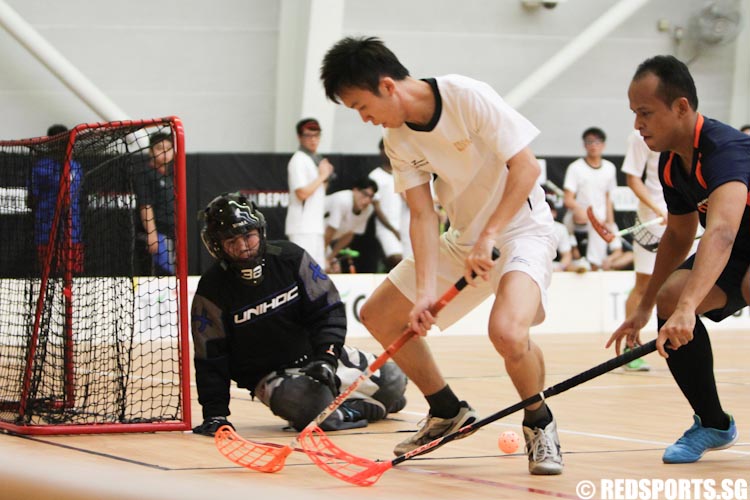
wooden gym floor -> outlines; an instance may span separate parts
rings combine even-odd
[[[566,469],[562,476],[542,477],[528,475],[526,457],[520,452],[506,456],[496,446],[500,432],[511,429],[521,434],[520,413],[495,422],[469,437],[446,445],[432,453],[405,462],[384,474],[374,486],[363,488],[343,483],[320,470],[302,453],[292,453],[285,468],[276,474],[264,474],[238,467],[219,454],[210,438],[184,433],[25,437],[0,434],[0,499],[115,499],[270,498],[513,499],[578,498],[575,487],[582,481],[592,481],[597,488],[601,479],[680,479],[748,480],[750,467],[750,349],[745,332],[712,334],[717,382],[725,409],[735,415],[741,437],[732,449],[708,453],[700,462],[688,465],[663,465],[661,459],[662,450],[692,424],[692,413],[672,379],[665,362],[655,352],[647,358],[653,369],[645,373],[611,372],[548,400],[558,422]],[[448,337],[435,334],[429,340],[451,386],[485,417],[519,401],[497,355],[485,336]],[[416,429],[428,406],[413,385],[407,391],[408,405],[403,411],[361,430],[328,434],[339,446],[354,454],[373,459],[390,459],[393,446]],[[608,359],[614,352],[602,349],[608,335],[535,335],[546,356],[548,387]],[[245,392],[234,389],[231,420],[241,435],[256,441],[288,444],[296,434],[282,431],[282,422]],[[351,339],[351,343],[379,354],[382,350],[370,339]],[[193,390],[193,419],[200,422],[200,410]]]

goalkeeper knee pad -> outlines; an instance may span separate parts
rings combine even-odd
[[[305,375],[287,375],[279,385],[274,388],[269,401],[269,407],[274,414],[288,421],[299,432],[322,411],[334,398],[329,388]]]
[[[379,388],[371,397],[381,402],[386,408],[389,413],[394,413],[399,411],[404,408],[406,401],[404,396],[408,380],[406,376],[394,361],[389,361],[380,368],[377,380],[373,377]]]

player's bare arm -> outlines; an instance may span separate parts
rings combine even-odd
[[[626,345],[632,347],[636,344],[641,344],[640,331],[648,322],[655,306],[657,293],[670,275],[686,258],[692,246],[698,223],[698,216],[696,211],[685,215],[669,215],[667,226],[660,242],[656,258],[654,269],[645,292],[635,312],[622,323],[606,343],[605,347],[609,348],[614,342],[617,354],[621,354],[622,341],[626,338]]]
[[[531,149],[526,147],[507,161],[509,173],[501,200],[482,231],[478,240],[467,257],[464,275],[470,285],[474,280],[471,275],[472,271],[476,273],[477,277],[487,280],[491,269],[495,263],[492,259],[492,251],[496,243],[497,238],[526,202],[540,174],[541,169]]]
[[[708,198],[708,210],[706,214],[706,229],[696,251],[695,264],[689,274],[674,311],[660,331],[656,346],[662,356],[668,357],[664,345],[668,339],[672,349],[676,349],[692,340],[695,323],[695,315],[723,306],[720,302],[726,302],[726,298],[714,285],[728,261],[743,214],[747,197],[747,186],[741,182],[729,182],[715,189]],[[716,293],[709,295],[716,288]]]
[[[315,193],[319,187],[328,181],[333,171],[333,166],[327,159],[323,159],[318,166],[318,176],[307,185],[297,189],[294,192],[297,197],[300,201],[304,201]]]
[[[614,204],[610,193],[606,193],[607,218],[607,224],[614,228],[615,219],[614,218]]]
[[[153,207],[150,205],[145,205],[140,208],[140,215],[143,227],[147,237],[148,252],[155,255],[158,251],[158,236]]]
[[[568,189],[564,190],[563,202],[564,206],[573,213],[574,222],[580,224],[587,222],[586,207],[580,204],[576,199],[576,193]]]
[[[331,251],[331,257],[336,258],[341,250],[349,246],[354,236],[354,232],[351,231],[344,234],[339,238],[336,241]]]
[[[414,330],[421,335],[425,335],[435,322],[435,318],[430,314],[429,309],[436,299],[437,272],[438,266],[438,218],[434,208],[430,185],[426,183],[410,189],[406,191],[406,198],[410,213],[410,231],[415,261],[416,274],[417,296],[415,303],[409,315],[409,323]]]
[[[382,223],[385,228],[393,233],[400,241],[401,239],[399,231],[394,227],[392,225],[388,219],[382,211],[379,201],[373,201],[374,212],[377,219]]]
[[[627,184],[641,203],[642,203],[655,213],[657,217],[660,216],[664,219],[662,223],[666,225],[667,213],[662,213],[661,208],[657,206],[655,202],[651,199],[646,186],[642,179],[634,175],[627,174]]]

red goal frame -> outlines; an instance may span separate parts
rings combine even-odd
[[[71,158],[79,133],[100,129],[108,129],[159,126],[170,127],[172,134],[174,153],[174,170],[175,255],[175,270],[177,298],[177,326],[179,378],[179,417],[168,421],[85,423],[66,424],[46,423],[17,424],[0,419],[0,429],[13,433],[35,435],[112,433],[171,431],[191,430],[188,287],[187,263],[186,182],[186,167],[183,124],[177,116],[161,118],[80,124],[68,132],[68,141],[57,200],[56,213],[60,213],[60,207],[70,203],[69,183]],[[64,334],[64,389],[62,398],[43,402],[48,408],[72,408],[76,401],[74,353],[76,348],[74,340],[73,307],[73,257],[69,249],[61,275],[63,287],[65,317]],[[47,250],[46,263],[40,277],[41,284],[33,320],[33,328],[29,339],[19,401],[0,401],[0,411],[17,413],[17,421],[21,422],[32,404],[38,405],[39,401],[29,400],[36,352],[39,345],[43,304],[45,300],[46,285],[49,280],[53,253]],[[71,224],[62,224],[59,217],[55,217],[52,224],[48,246],[52,246],[56,233],[62,229],[64,242],[71,242]],[[0,147],[7,146],[32,147],[47,141],[47,137],[0,142]]]

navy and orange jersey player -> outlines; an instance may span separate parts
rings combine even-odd
[[[656,56],[645,61],[639,66],[631,82],[628,94],[631,108],[635,114],[635,125],[651,150],[660,152],[660,177],[669,214],[665,231],[658,249],[654,270],[645,293],[635,310],[611,336],[606,346],[614,344],[618,352],[624,339],[629,346],[640,341],[640,330],[649,320],[655,306],[659,330],[656,346],[661,355],[666,358],[672,375],[694,411],[694,424],[677,442],[666,449],[662,458],[665,463],[688,463],[698,461],[706,451],[729,447],[737,440],[737,430],[733,417],[723,410],[713,372],[713,355],[707,330],[700,315],[719,322],[746,306],[750,300],[748,284],[750,261],[750,210],[748,206],[748,192],[750,188],[750,137],[723,123],[703,116],[698,111],[698,98],[694,82],[686,65],[672,56]],[[706,228],[694,254],[688,257],[699,223]]]
[[[695,152],[692,165],[687,169],[679,156],[672,152],[662,155],[660,159],[660,180],[663,184],[664,194],[670,209],[670,213],[683,214],[696,211],[701,225],[706,227],[710,193],[724,183],[734,181],[749,184],[748,158],[747,145],[743,148],[742,144],[750,143],[750,138],[732,128],[717,121],[698,114],[694,134],[694,144]],[[733,251],[738,250],[750,256],[750,195],[746,202],[744,213],[736,237]],[[733,143],[737,143],[739,147],[727,147]]]

